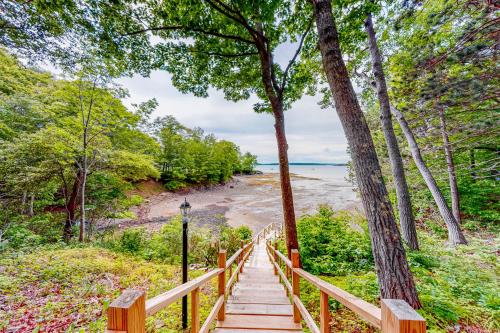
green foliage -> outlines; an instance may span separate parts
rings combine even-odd
[[[475,326],[494,332],[500,329],[499,321],[500,301],[498,294],[497,278],[499,267],[496,252],[491,249],[490,242],[497,242],[498,239],[485,241],[481,239],[471,238],[471,245],[454,248],[444,247],[445,239],[419,231],[421,251],[407,251],[408,259],[423,306],[419,311],[427,320],[429,332],[440,333],[450,332],[456,324],[464,332]],[[358,232],[360,222],[352,223],[357,218],[344,213],[333,213],[329,208],[321,207],[319,213],[299,219],[299,235],[301,258],[305,269],[318,275],[332,284],[368,301],[378,305],[379,301],[379,288],[373,266],[364,266],[352,263],[358,259],[343,255],[337,248],[355,249],[361,245],[360,237],[351,237],[351,233]],[[348,327],[360,327],[359,318],[347,314],[343,306],[334,301],[329,304],[335,319],[333,324],[344,329]],[[319,295],[317,288],[302,280],[301,285],[301,298],[317,317],[317,302]],[[330,267],[339,267],[344,268],[331,277]],[[310,250],[312,243],[317,243],[317,249],[324,249],[319,253]],[[330,253],[325,250],[331,248],[336,250]],[[367,327],[360,330],[371,332]],[[316,263],[315,258],[321,258]]]
[[[298,221],[297,226],[302,263],[305,269],[313,273],[319,274],[344,275],[356,272],[362,272],[373,269],[373,258],[371,250],[370,239],[366,227],[366,223],[361,219],[356,220],[350,218],[347,212],[334,213],[329,207],[324,206],[319,208],[318,214],[303,217]]]
[[[100,243],[103,246],[114,250],[120,252],[131,254],[138,257],[158,262],[173,264],[177,264],[181,263],[182,257],[182,223],[179,215],[163,226],[158,232],[152,233],[143,228],[131,228],[106,235]],[[188,253],[189,255],[188,262],[192,264],[199,264],[207,266],[215,266],[219,247],[227,250],[229,256],[239,249],[242,241],[247,242],[251,240],[252,234],[251,230],[245,226],[234,228],[227,226],[222,226],[214,230],[200,228],[190,225],[188,233]]]
[[[201,129],[189,129],[180,124],[171,116],[156,120],[157,134],[161,143],[161,152],[159,156],[159,162],[161,169],[161,178],[168,190],[174,190],[191,185],[209,184],[226,182],[236,173],[251,173],[256,163],[256,157],[248,153],[241,155],[238,146],[231,142],[223,140],[218,140],[212,135],[205,135]]]

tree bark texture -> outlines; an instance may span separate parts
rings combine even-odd
[[[314,11],[319,39],[319,44],[322,56],[324,70],[335,102],[335,107],[343,126],[349,145],[352,159],[361,196],[368,222],[376,270],[381,290],[381,298],[403,299],[416,309],[421,306],[411,272],[406,259],[406,255],[394,217],[392,208],[384,182],[369,129],[357,99],[344,62],[342,58],[336,26],[332,15],[331,0],[313,0]]]
[[[402,112],[391,106],[391,111],[395,116],[404,134],[409,146],[414,161],[426,184],[432,195],[448,230],[448,237],[449,241],[452,245],[463,244],[468,244],[462,232],[458,223],[455,219],[446,202],[433,176],[424,161],[413,133]]]
[[[452,209],[453,216],[454,216],[457,223],[461,224],[460,204],[460,200],[456,175],[452,149],[449,140],[449,138],[446,126],[446,121],[444,111],[442,108],[439,108],[440,127],[441,133],[443,140],[443,147],[445,154],[446,159],[449,182],[450,188],[450,193]]]
[[[256,45],[258,50],[261,63],[262,79],[266,94],[270,102],[275,122],[275,133],[277,142],[278,150],[280,174],[280,181],[283,213],[285,225],[286,240],[288,257],[291,258],[291,249],[299,249],[294,208],[293,195],[289,172],[288,155],[288,146],[285,131],[285,122],[283,106],[283,97],[282,93],[276,90],[274,82],[276,81],[272,69],[273,63],[272,56],[269,52],[265,40],[261,39],[256,41]]]
[[[380,114],[382,129],[385,138],[396,190],[398,210],[401,229],[403,238],[411,250],[419,250],[417,234],[412,208],[411,199],[406,180],[404,171],[403,162],[395,133],[393,128],[390,107],[390,101],[387,89],[386,81],[382,64],[382,59],[378,45],[371,14],[369,14],[365,22],[365,28],[367,32],[372,64],[372,69],[375,80],[377,94],[380,106]]]
[[[78,195],[80,187],[80,172],[79,170],[73,184],[70,195],[66,203],[66,211],[67,213],[63,233],[64,239],[67,243],[72,237],[72,226],[75,220],[75,215],[77,207],[77,203]]]

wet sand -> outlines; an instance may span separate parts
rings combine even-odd
[[[164,192],[149,198],[148,202],[135,211],[139,218],[135,221],[121,221],[120,225],[147,225],[154,229],[169,221],[171,217],[179,214],[179,206],[186,197],[192,207],[191,214],[196,220],[196,224],[208,227],[227,222],[231,226],[248,225],[255,233],[271,222],[282,222],[282,210],[279,181],[279,175],[275,173],[266,173],[249,176],[237,176],[229,183],[208,189],[194,189],[180,193]],[[351,185],[343,180],[329,180],[311,177],[306,177],[292,174],[292,183],[296,213],[297,217],[315,212],[319,204],[326,204],[336,209],[361,210],[361,205]]]

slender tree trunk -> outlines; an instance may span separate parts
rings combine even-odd
[[[21,206],[21,214],[26,214],[26,208],[27,192],[25,191],[23,191]]]
[[[369,46],[372,64],[372,69],[374,76],[378,98],[380,105],[381,123],[386,143],[395,184],[400,222],[403,238],[409,247],[413,250],[418,250],[419,248],[416,228],[412,208],[411,199],[406,180],[404,171],[403,162],[396,136],[393,129],[389,96],[387,90],[386,81],[382,64],[382,59],[377,42],[371,14],[369,14],[365,22],[365,26],[368,36]]]
[[[262,79],[263,84],[266,95],[269,99],[275,121],[275,133],[277,142],[280,168],[280,180],[283,212],[285,227],[288,257],[291,258],[291,249],[299,249],[294,208],[293,195],[289,172],[288,157],[288,146],[285,131],[285,126],[283,104],[283,91],[277,91],[275,86],[276,78],[273,71],[273,59],[265,40],[261,38],[256,40],[256,45],[258,50],[261,63]]]
[[[280,172],[280,181],[282,196],[282,204],[285,223],[287,247],[288,256],[291,258],[291,249],[298,249],[298,243],[296,227],[296,222],[294,209],[293,194],[289,172],[288,153],[288,146],[285,131],[284,113],[282,107],[277,107],[274,112],[275,122],[275,131],[278,149]]]
[[[79,237],[79,241],[82,242],[84,241],[85,233],[85,223],[86,219],[85,208],[85,191],[87,174],[86,165],[86,161],[85,161],[82,167],[83,168],[81,180],[80,199],[80,220]],[[84,160],[86,160],[85,157]]]
[[[403,299],[416,309],[421,306],[411,272],[407,262],[406,255],[394,217],[392,208],[384,182],[373,143],[368,126],[358,102],[344,62],[342,58],[336,26],[332,15],[331,0],[313,0],[314,9],[324,70],[335,102],[335,107],[343,126],[349,145],[358,184],[364,208],[367,216],[376,270],[381,290],[381,298],[390,298]]]
[[[455,219],[438,187],[436,182],[430,171],[426,165],[420,152],[417,142],[402,112],[393,107],[390,108],[398,121],[409,145],[414,161],[424,180],[432,195],[447,227],[448,231],[448,237],[449,241],[452,245],[463,244],[468,244],[462,232],[459,225]]]
[[[448,175],[450,187],[451,202],[452,208],[452,212],[454,216],[456,221],[460,224],[461,223],[460,208],[460,201],[456,176],[455,167],[453,159],[453,154],[448,135],[446,127],[446,121],[444,111],[440,106],[439,111],[439,115],[441,127],[441,132],[443,140],[443,147],[445,154],[446,158]]]
[[[470,161],[470,175],[473,182],[476,182],[477,173],[476,172],[476,165],[475,152],[475,148],[471,148],[469,151]]]
[[[28,209],[28,214],[30,217],[34,216],[34,202],[35,198],[34,194],[31,194],[30,197],[30,201]]]
[[[77,175],[73,184],[69,199],[66,204],[66,208],[67,214],[63,233],[64,239],[67,243],[72,237],[72,226],[75,219],[75,214],[77,206],[77,200],[80,187],[80,177],[81,179],[80,171],[78,171]]]

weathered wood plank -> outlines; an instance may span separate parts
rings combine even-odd
[[[258,329],[298,330],[301,330],[301,327],[300,323],[294,323],[291,316],[266,316],[256,315],[252,316],[242,315],[227,315],[224,321],[217,322],[217,328],[235,328]]]
[[[292,316],[292,306],[287,304],[247,304],[229,303],[226,308],[226,314],[234,314],[257,315],[279,315]]]

